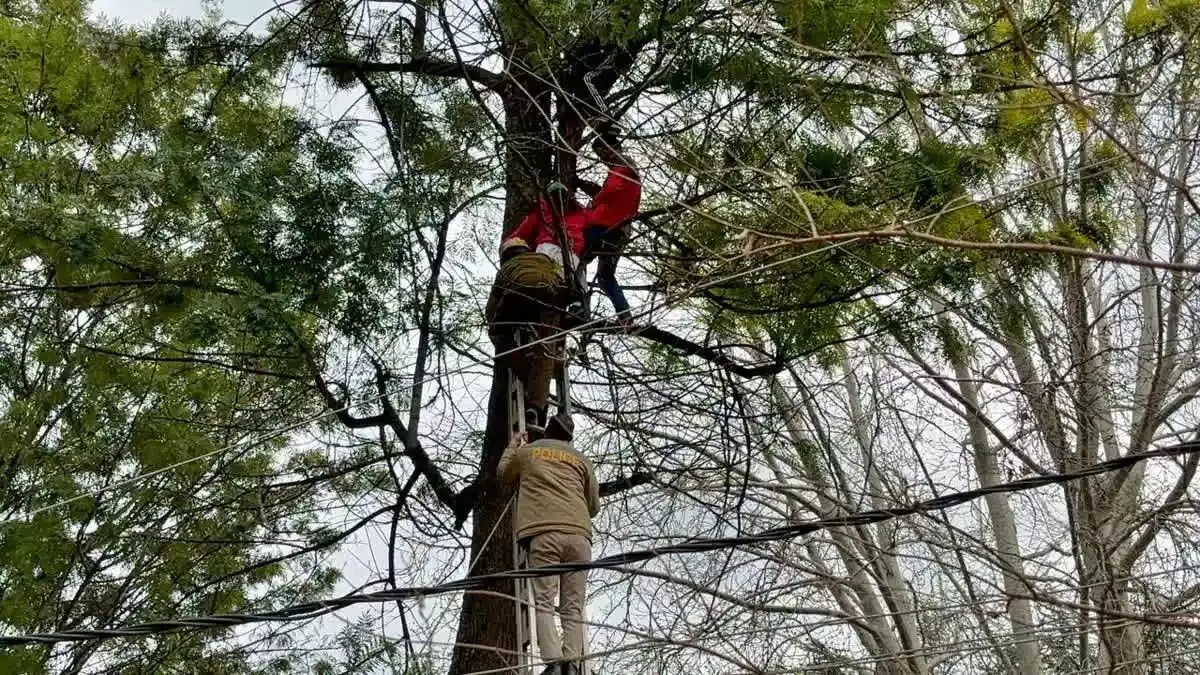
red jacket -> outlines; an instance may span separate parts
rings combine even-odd
[[[567,210],[563,217],[563,224],[573,254],[580,257],[585,247],[585,230],[596,225],[609,230],[635,215],[639,208],[641,192],[640,179],[635,170],[627,166],[617,165],[610,168],[604,185],[592,200],[591,207],[583,207],[572,199],[567,205]],[[538,204],[505,239],[520,238],[533,250],[543,243],[558,246],[560,242],[549,202],[543,197]]]

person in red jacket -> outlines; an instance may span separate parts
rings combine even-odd
[[[640,204],[641,186],[637,171],[621,153],[620,144],[614,139],[597,139],[592,148],[609,169],[605,184],[593,193],[590,206],[585,207],[571,197],[567,202],[561,219],[571,251],[571,268],[577,271],[590,233],[605,233],[617,228],[637,213]],[[550,202],[544,197],[505,240],[518,239],[533,246],[534,252],[548,256],[561,269],[563,265],[560,234],[557,229]]]
[[[631,164],[624,158],[619,141],[615,136],[602,136],[593,143],[593,148],[602,161],[610,167],[609,177],[604,186],[580,180],[580,188],[595,199],[599,198],[606,190],[612,192],[621,191],[615,208],[605,205],[610,211],[601,213],[585,230],[585,253],[582,264],[585,268],[593,257],[598,260],[597,279],[602,290],[610,300],[619,319],[624,322],[631,320],[630,307],[615,274],[618,262],[629,237],[628,219],[637,214],[640,201],[640,178]],[[613,168],[619,168],[620,172],[614,177]],[[625,183],[632,183],[634,187],[628,187]],[[614,186],[614,181],[622,181]],[[619,220],[612,222],[619,215]]]
[[[527,424],[536,430],[545,426],[550,383],[556,362],[560,357],[561,338],[556,338],[563,309],[570,298],[569,288],[585,279],[580,261],[585,252],[589,232],[609,233],[637,214],[642,188],[637,172],[618,150],[619,145],[609,139],[592,144],[602,161],[609,167],[605,184],[597,190],[587,207],[568,196],[560,219],[555,218],[549,199],[543,198],[515,229],[502,240],[500,251],[501,265],[485,311],[490,336],[498,354],[511,353],[506,364],[517,373],[525,388]],[[576,276],[569,280],[564,277],[562,244],[564,234],[569,249],[567,259]],[[525,330],[526,338],[522,343],[537,342],[530,348],[517,351],[514,333]],[[605,292],[612,298],[611,285],[605,285]]]

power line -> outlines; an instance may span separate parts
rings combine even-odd
[[[868,525],[910,515],[947,509],[993,493],[1019,492],[1055,484],[1060,484],[1131,467],[1147,459],[1173,457],[1200,452],[1200,442],[1189,442],[1151,451],[1131,454],[1070,472],[1030,477],[1007,483],[944,495],[903,507],[867,511],[788,525],[738,537],[696,539],[668,546],[625,552],[586,562],[562,563],[534,568],[514,570],[463,578],[437,586],[400,588],[370,593],[348,595],[333,599],[304,603],[261,614],[222,614],[145,623],[112,629],[88,629],[0,637],[0,646],[16,646],[127,637],[137,637],[196,629],[231,627],[256,623],[310,619],[356,604],[400,601],[480,588],[492,582],[556,575],[571,572],[611,568],[650,560],[670,554],[707,552],[789,539],[830,528]]]

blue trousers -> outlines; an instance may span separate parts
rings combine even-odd
[[[601,289],[610,300],[617,314],[629,314],[630,308],[622,287],[616,278],[616,268],[628,236],[627,226],[614,231],[597,227],[589,228],[585,234],[588,249],[598,262],[597,280]]]

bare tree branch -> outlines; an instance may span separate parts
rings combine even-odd
[[[311,63],[309,68],[371,73],[407,73],[439,77],[466,78],[492,91],[501,92],[505,87],[505,77],[501,74],[496,73],[475,65],[442,60],[426,56],[417,58],[404,62],[381,62],[350,60],[328,60]]]

